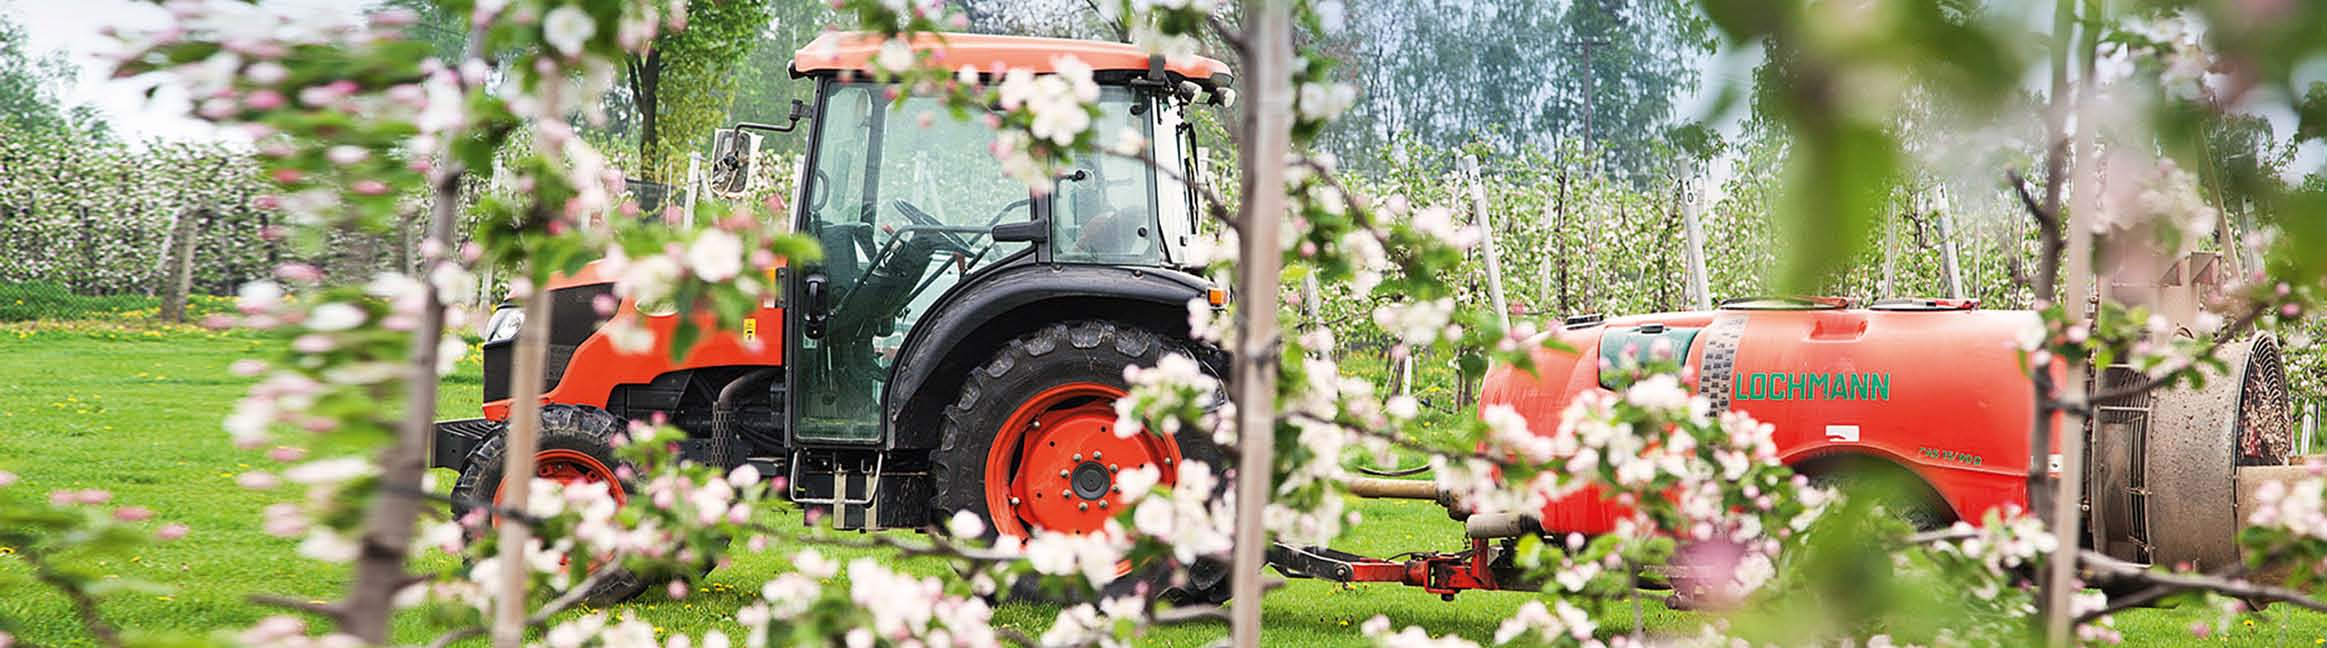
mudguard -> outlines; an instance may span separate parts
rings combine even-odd
[[[1187,303],[1205,296],[1210,284],[1201,278],[1176,270],[1114,266],[1024,263],[998,267],[975,276],[932,305],[926,319],[914,328],[898,353],[883,402],[890,433],[883,446],[887,449],[936,447],[940,430],[935,417],[958,396],[963,374],[989,359],[992,350],[1016,336],[1049,323],[1082,319],[1104,319],[1146,326],[1168,336],[1184,337],[1187,333]]]

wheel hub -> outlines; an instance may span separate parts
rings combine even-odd
[[[1025,536],[1031,528],[1082,534],[1101,530],[1123,503],[1115,478],[1122,470],[1148,467],[1161,471],[1160,482],[1169,484],[1180,456],[1172,440],[1141,431],[1121,436],[1116,435],[1113,401],[1122,395],[1121,389],[1095,383],[1076,383],[1053,388],[1026,401],[997,435],[993,455],[989,456],[989,506],[997,532]],[[999,467],[1010,467],[1005,475],[991,472]],[[1007,483],[1007,491],[996,488]]]
[[[536,453],[534,478],[558,482],[570,486],[596,483],[605,484],[611,497],[618,506],[626,503],[627,494],[616,479],[614,471],[604,463],[586,453],[568,449],[546,449]],[[495,500],[498,504],[512,480],[504,479],[500,489],[496,490]]]
[[[1072,470],[1072,490],[1075,496],[1087,500],[1101,500],[1113,487],[1113,480],[1106,468],[1095,461],[1086,461]]]

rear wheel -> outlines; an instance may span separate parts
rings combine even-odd
[[[1165,353],[1186,352],[1154,332],[1109,322],[1086,321],[1051,325],[1013,340],[966,380],[959,399],[947,408],[941,445],[932,457],[936,476],[935,519],[946,520],[965,510],[984,520],[989,533],[1025,537],[1035,530],[1084,534],[1100,530],[1124,505],[1115,481],[1120,471],[1151,466],[1160,472],[1160,484],[1172,485],[1181,462],[1198,461],[1218,469],[1220,450],[1201,430],[1187,429],[1170,438],[1143,432],[1117,436],[1114,401],[1125,394],[1124,367],[1156,365]],[[1171,586],[1183,597],[1214,599],[1227,588],[1222,570],[1198,566],[1187,583],[1162,583],[1171,570],[1142,567],[1118,583],[1159,593]]]
[[[622,480],[618,468],[625,465],[614,458],[614,435],[624,429],[623,420],[599,409],[567,405],[547,405],[542,409],[534,477],[574,485],[597,483],[610,485],[610,493],[618,505],[626,502],[631,487]],[[456,518],[465,518],[481,502],[499,503],[504,495],[506,438],[498,433],[482,442],[470,455],[452,491],[452,511]],[[646,581],[618,566],[607,566],[609,570],[586,597],[584,602],[599,606],[615,604],[634,598],[646,589]],[[468,527],[476,534],[491,528],[492,520]]]

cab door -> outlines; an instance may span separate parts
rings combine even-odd
[[[881,441],[884,421],[881,406],[897,351],[927,309],[971,272],[1023,250],[1027,243],[996,243],[989,232],[995,223],[1031,218],[1029,190],[1006,176],[990,151],[995,132],[975,115],[960,120],[936,97],[887,98],[888,86],[826,80],[823,88],[797,231],[820,242],[823,258],[800,263],[787,281],[788,294],[795,295],[793,349],[787,356],[794,445],[874,444]]]

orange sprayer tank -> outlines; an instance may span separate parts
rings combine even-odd
[[[1720,411],[1734,408],[1772,425],[1781,460],[1791,465],[1829,456],[1851,455],[1894,463],[1928,482],[1959,518],[1975,520],[1988,509],[2007,504],[2024,505],[2034,398],[2016,345],[2021,333],[2039,324],[2034,312],[1976,310],[1968,303],[1921,301],[1904,306],[1867,309],[1736,309],[1637,316],[1574,324],[1552,333],[1575,351],[1536,350],[1537,374],[1497,365],[1486,374],[1481,406],[1509,405],[1526,417],[1535,434],[1556,434],[1560,412],[1583,390],[1605,389],[1600,379],[1601,360],[1661,348],[1685,354],[1686,379]],[[1588,489],[1553,502],[1543,510],[1542,527],[1549,532],[1605,533],[1625,510]]]

